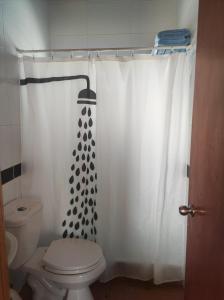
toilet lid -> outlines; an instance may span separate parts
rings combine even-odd
[[[80,271],[91,269],[92,266],[97,264],[97,263],[103,256],[102,250],[101,250],[100,246],[93,242],[85,240],[72,238],[72,239],[66,238],[68,239],[61,239],[53,241],[48,248],[42,260],[45,267],[50,271],[54,271],[58,274],[60,269],[64,273],[73,271],[72,272],[76,273]]]

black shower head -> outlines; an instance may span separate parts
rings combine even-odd
[[[96,93],[90,89],[84,89],[80,91],[78,97],[84,99],[82,98],[87,99],[96,99]]]

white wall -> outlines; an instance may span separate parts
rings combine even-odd
[[[4,0],[4,18],[5,26],[7,37],[17,48],[24,49],[44,49],[49,47],[48,18],[48,0]]]
[[[50,35],[51,48],[90,48],[113,47],[148,47],[153,46],[154,37],[157,32],[166,29],[175,28],[177,25],[177,0],[99,0],[49,0],[49,13]]]
[[[0,0],[0,146],[0,170],[6,169],[21,162],[20,147],[20,103],[19,80],[19,72],[17,55],[15,52],[15,46],[18,48],[44,48],[49,47],[48,30],[47,5],[47,1],[25,0]],[[18,177],[3,185],[3,198],[4,204],[20,195],[20,177]]]
[[[197,32],[198,14],[199,0],[179,0],[178,5],[178,21],[178,26],[184,28],[189,28],[192,32],[193,35],[196,39]]]

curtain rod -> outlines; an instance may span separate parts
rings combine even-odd
[[[113,51],[146,51],[161,50],[165,49],[169,50],[182,49],[189,49],[191,48],[191,44],[190,46],[172,46],[156,47],[142,48],[136,47],[112,48],[86,48],[76,49],[78,48],[70,49],[53,49],[33,50],[24,50],[16,48],[16,51],[19,53],[44,53],[63,52],[94,52]]]

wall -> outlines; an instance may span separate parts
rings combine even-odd
[[[49,8],[50,42],[52,48],[90,48],[113,47],[148,47],[153,46],[154,36],[158,31],[169,28],[175,28],[177,24],[177,2],[180,0],[171,0],[167,1],[161,0],[104,0],[69,0],[49,0]]]
[[[20,145],[20,103],[19,80],[19,69],[17,55],[15,51],[15,47],[23,49],[38,48],[45,48],[49,47],[48,30],[47,5],[47,1],[25,0],[0,0],[0,145],[0,167],[3,183],[3,199],[5,203],[15,198],[20,196],[20,164],[21,160]]]
[[[177,23],[178,21],[178,26],[184,28],[189,28],[192,32],[194,38],[196,39],[197,33],[198,14],[199,0],[179,0],[178,4],[177,17],[178,15]]]

